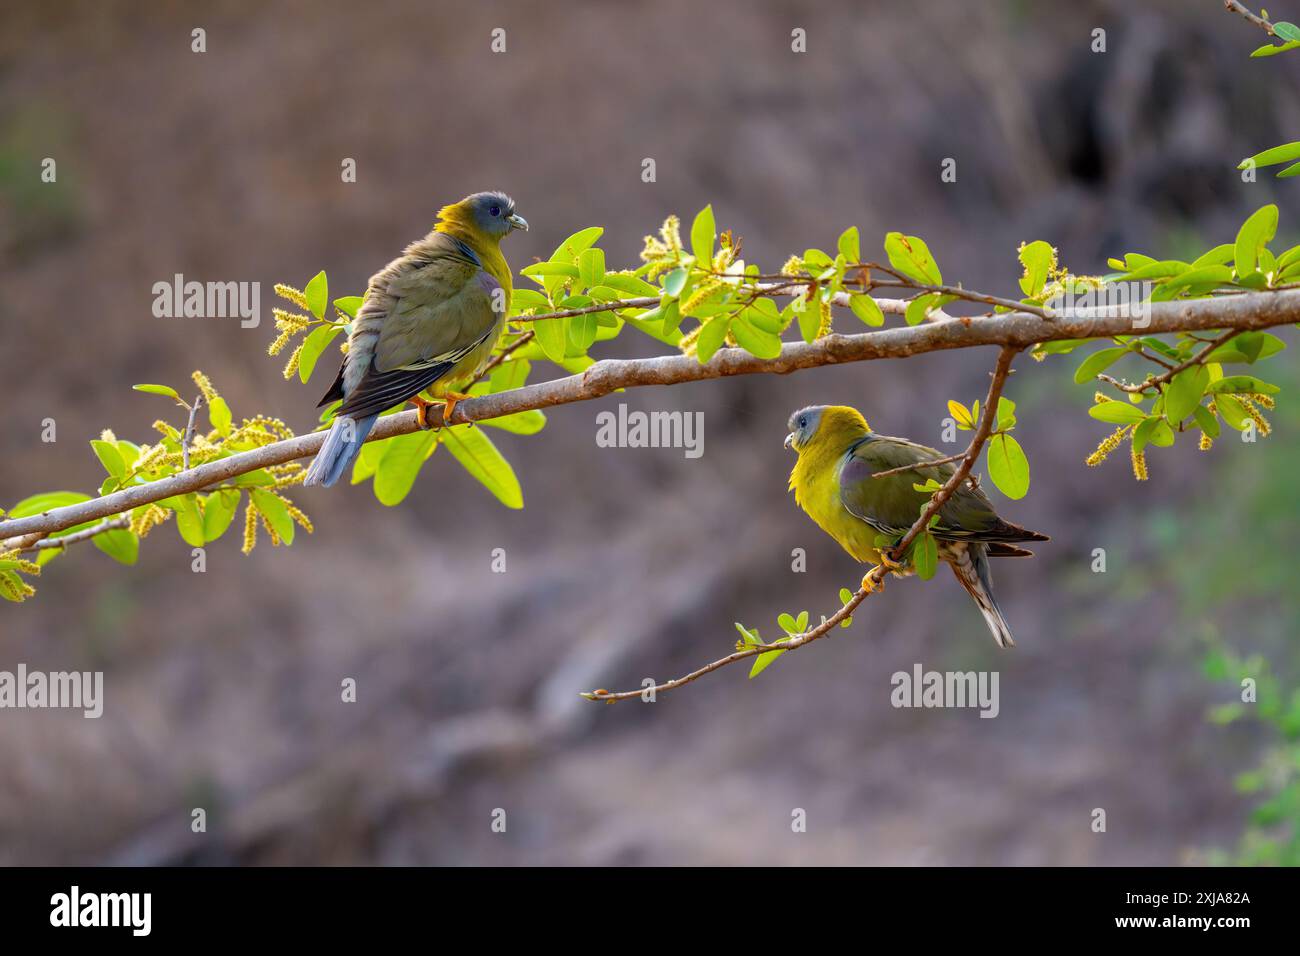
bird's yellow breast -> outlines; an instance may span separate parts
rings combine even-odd
[[[879,563],[879,551],[874,545],[876,533],[872,527],[849,512],[840,498],[839,469],[844,456],[824,453],[817,449],[809,449],[801,454],[791,474],[790,487],[794,492],[796,501],[821,529],[833,538],[856,560],[866,563]]]

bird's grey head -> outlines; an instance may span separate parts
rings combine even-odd
[[[503,192],[490,191],[473,194],[462,201],[461,205],[466,207],[474,224],[481,232],[492,236],[503,237],[515,229],[528,230],[528,223],[523,217],[516,214],[514,201]]]
[[[822,415],[827,406],[808,406],[793,413],[788,421],[789,433],[784,441],[786,449],[793,448],[798,451],[810,440],[816,432]]]

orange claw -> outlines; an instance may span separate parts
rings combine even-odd
[[[449,425],[456,406],[461,401],[469,398],[472,396],[462,393],[453,391],[449,391],[444,394],[443,417],[443,421],[444,425]]]
[[[417,421],[421,429],[426,429],[430,428],[427,418],[427,413],[428,409],[433,403],[428,402],[418,395],[409,399],[410,403],[415,404],[417,411]]]

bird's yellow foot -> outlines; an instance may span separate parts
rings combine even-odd
[[[874,593],[878,591],[883,591],[885,583],[883,576],[878,581],[874,576],[876,569],[875,567],[862,578],[860,588],[870,593]]]
[[[443,417],[444,424],[449,424],[451,418],[456,406],[460,401],[465,400],[471,397],[470,395],[453,391],[449,391],[444,394]]]
[[[427,413],[432,404],[421,397],[417,395],[408,400],[415,405],[417,410],[417,421],[421,429],[429,429],[430,426],[427,419]]]

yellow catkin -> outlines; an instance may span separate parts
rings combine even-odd
[[[1250,418],[1254,421],[1257,432],[1261,437],[1267,437],[1271,432],[1271,425],[1259,410],[1251,399],[1243,395],[1238,397]]]
[[[803,261],[798,255],[791,255],[783,265],[780,271],[782,275],[794,276],[804,274]]]
[[[41,572],[40,566],[33,562],[20,557],[20,552],[16,550],[0,551],[0,562],[6,561],[16,563],[14,570],[33,576],[39,576]]]
[[[276,496],[284,503],[289,514],[297,524],[309,533],[314,533],[314,527],[308,516],[297,507],[293,502],[281,495]]]
[[[195,370],[192,375],[192,379],[205,399],[210,403],[220,397],[206,375],[201,370]]]
[[[256,543],[258,515],[250,499],[246,508],[245,515],[242,554],[248,555],[254,548]]]
[[[689,356],[695,356],[697,349],[698,340],[704,326],[700,325],[683,336],[679,342],[678,345],[683,354]]]
[[[832,330],[833,322],[832,307],[829,301],[819,299],[820,322],[817,334],[817,339],[829,334]]]
[[[296,332],[307,328],[314,321],[311,317],[297,313],[292,313],[280,308],[273,308],[273,315],[276,327],[282,331]]]
[[[1144,450],[1137,449],[1136,445],[1131,445],[1131,459],[1134,476],[1137,481],[1144,481],[1148,479],[1148,474]]]
[[[1133,426],[1126,425],[1118,428],[1113,433],[1102,440],[1094,452],[1085,459],[1085,465],[1094,467],[1100,464],[1119,446],[1126,434]]]
[[[299,343],[288,359],[282,373],[285,380],[291,380],[297,372],[303,348],[305,343]]]
[[[676,254],[682,251],[682,242],[680,234],[680,219],[674,214],[666,218],[660,231],[660,235],[664,243],[672,253]]]
[[[155,467],[163,458],[167,450],[164,444],[160,443],[153,446],[146,445],[141,447],[141,453],[134,465],[132,470],[137,473],[149,471]]]
[[[278,355],[288,343],[292,335],[292,331],[286,330],[280,333],[270,344],[267,349],[267,354],[270,356]]]
[[[1212,448],[1213,440],[1208,433],[1202,432],[1199,439],[1198,448],[1201,451],[1208,451]]]
[[[15,575],[0,574],[0,591],[14,601],[20,602],[36,593],[33,587]]]
[[[1101,404],[1113,401],[1115,400],[1099,391],[1096,391],[1093,396],[1095,404]]]
[[[264,529],[268,535],[273,547],[279,547],[283,543],[280,537],[267,517],[259,511],[258,516]]]
[[[304,309],[309,308],[305,294],[301,291],[293,287],[286,284],[275,284],[274,289],[275,293],[281,297]]]
[[[151,504],[133,512],[128,528],[142,540],[156,527],[169,519],[171,512],[155,504]]]
[[[717,278],[712,278],[702,282],[685,302],[680,306],[680,315],[687,316],[724,284],[722,280]]]
[[[114,433],[111,429],[106,428],[101,431],[100,440],[107,442],[116,442],[116,437]]]
[[[1275,401],[1272,396],[1260,393],[1251,393],[1248,397],[1259,406],[1265,409],[1271,410],[1275,408]]]

